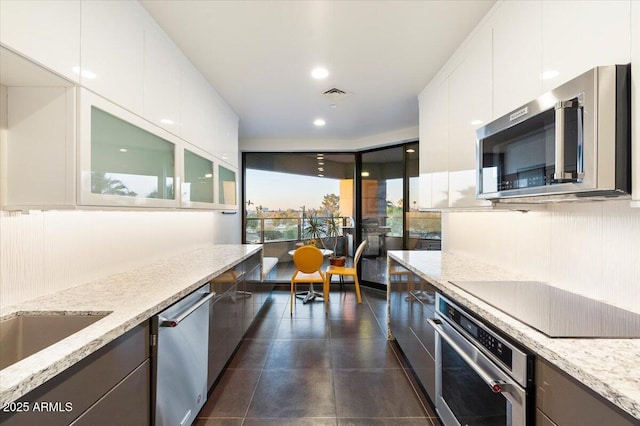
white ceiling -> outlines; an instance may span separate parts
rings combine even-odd
[[[353,139],[419,125],[417,96],[494,3],[495,0],[447,1],[238,1],[142,0],[142,4],[230,105],[240,118],[240,138]],[[321,94],[333,86],[353,94],[335,103]],[[311,68],[324,65],[331,72],[327,79],[318,81],[310,77]],[[325,118],[326,126],[317,129],[312,123],[315,118]]]

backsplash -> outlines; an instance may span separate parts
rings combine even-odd
[[[630,208],[628,201],[551,204],[546,211],[531,211],[526,213],[510,211],[449,211],[442,214],[443,250],[465,253],[505,268],[518,270],[537,280],[636,312],[640,313],[640,209]]]
[[[26,215],[16,212],[0,211],[0,308],[42,295],[54,292],[147,263],[172,254],[186,251],[213,242],[215,212],[173,211],[43,211]]]

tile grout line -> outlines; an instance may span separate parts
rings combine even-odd
[[[273,349],[276,334],[284,318],[284,309],[283,312],[278,319],[278,323],[273,334],[269,339],[269,348],[266,352],[265,359],[259,374],[258,379],[255,384],[250,398],[249,399],[244,415],[242,419],[241,425],[244,425],[247,419],[247,416],[252,403],[259,384],[262,377],[266,368],[267,362],[271,353]],[[262,321],[266,318],[259,318],[260,321]]]

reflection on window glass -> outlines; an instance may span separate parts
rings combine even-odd
[[[174,199],[174,144],[137,127],[99,109],[91,107],[91,192],[98,194],[115,195],[144,198]]]
[[[236,204],[236,176],[235,172],[226,168],[222,166],[219,166],[219,199],[220,204]]]
[[[188,150],[184,150],[185,168],[185,181],[182,187],[182,200],[184,201],[213,203],[213,162],[194,153]]]

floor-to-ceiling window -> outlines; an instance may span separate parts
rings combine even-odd
[[[289,280],[293,269],[291,253],[296,247],[314,239],[339,255],[345,255],[351,263],[359,242],[368,241],[360,266],[360,273],[363,284],[386,285],[386,254],[388,250],[415,249],[440,249],[440,215],[436,212],[421,212],[417,210],[419,166],[418,142],[385,148],[354,153],[244,153],[243,158],[244,243],[264,243],[264,255],[279,261],[268,279],[285,282]],[[323,225],[330,220],[338,220],[339,234],[334,237],[322,233]],[[320,239],[314,237],[312,225],[320,223]]]
[[[355,166],[355,153],[245,153],[243,157],[244,187],[244,243],[264,243],[264,255],[279,259],[276,271],[280,271],[277,281],[288,281],[292,269],[290,252],[300,245],[313,240],[340,255],[346,255],[353,250],[354,239],[352,230],[355,213],[355,184],[354,180]],[[338,236],[327,232],[329,221],[337,223]]]

